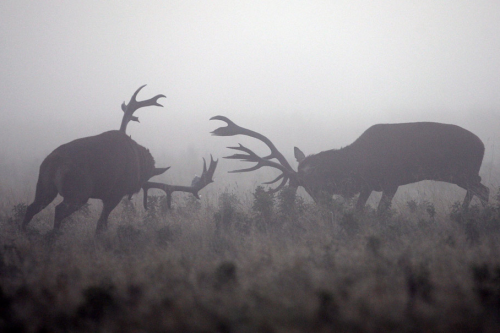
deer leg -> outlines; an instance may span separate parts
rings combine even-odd
[[[468,208],[471,201],[474,195],[474,194],[471,190],[467,190],[466,195],[462,204],[462,208],[465,209],[467,209]]]
[[[392,200],[397,191],[398,187],[399,186],[394,186],[396,187],[392,187],[384,189],[382,193],[382,197],[379,203],[377,210],[378,213],[384,212],[388,210],[391,206]]]
[[[464,188],[468,191],[467,192],[463,202],[462,207],[465,209],[467,209],[474,195],[476,195],[480,200],[484,208],[484,206],[486,206],[489,200],[489,192],[490,192],[489,188],[480,183],[467,187]]]
[[[489,188],[480,183],[473,188],[474,193],[480,200],[484,208],[486,206],[489,201],[489,192],[490,192]]]
[[[72,200],[64,199],[61,203],[56,206],[55,213],[54,226],[54,230],[59,230],[61,226],[62,220],[64,219],[80,208],[86,203],[88,199],[84,200]]]
[[[363,211],[367,201],[372,191],[370,190],[362,190],[360,194],[356,203],[356,210],[361,211]]]
[[[34,216],[50,204],[54,200],[58,193],[57,188],[52,184],[44,184],[39,181],[37,185],[35,197],[34,201],[27,208],[25,216],[21,227],[24,232],[28,224]]]
[[[466,210],[469,206],[475,194],[479,198],[483,206],[486,206],[489,200],[489,193],[490,189],[479,182],[471,185],[465,183],[461,183],[457,184],[459,186],[463,188],[467,191],[466,195],[462,204],[462,208]]]
[[[95,234],[98,235],[107,230],[107,224],[109,215],[111,212],[118,204],[121,200],[121,197],[117,199],[116,198],[107,200],[103,200],[103,208],[99,219],[97,223],[96,232]]]

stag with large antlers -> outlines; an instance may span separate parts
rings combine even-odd
[[[426,180],[442,181],[458,185],[467,191],[463,204],[464,208],[468,207],[474,195],[478,196],[484,206],[489,200],[489,189],[481,183],[479,173],[484,153],[484,144],[476,135],[458,126],[438,123],[427,122],[375,125],[366,130],[352,145],[336,150],[330,150],[307,156],[295,146],[294,152],[298,163],[298,171],[294,170],[269,139],[261,134],[239,126],[224,116],[215,116],[210,119],[225,121],[228,126],[218,128],[211,133],[216,136],[247,135],[263,142],[271,149],[271,154],[265,157],[260,157],[251,150],[241,145],[228,148],[242,152],[224,158],[236,159],[257,164],[252,167],[231,172],[248,172],[266,166],[278,169],[282,173],[275,179],[265,184],[272,184],[281,180],[280,186],[271,191],[276,192],[288,183],[295,189],[300,185],[317,202],[336,193],[348,198],[360,193],[356,204],[357,210],[362,210],[372,191],[382,191],[382,197],[377,208],[380,213],[388,209],[399,186]]]
[[[110,131],[94,136],[77,139],[59,147],[49,154],[41,164],[34,202],[29,205],[21,227],[24,231],[34,216],[52,202],[59,193],[65,199],[55,207],[54,231],[60,229],[62,220],[70,215],[81,207],[91,198],[100,199],[103,203],[102,211],[96,227],[96,234],[106,230],[108,217],[124,196],[130,196],[144,188],[151,188],[160,183],[148,183],[149,179],[164,172],[170,168],[156,168],[154,159],[148,150],[131,139],[126,133],[126,128],[129,122],[139,120],[132,114],[138,109],[149,106],[162,106],[157,100],[166,96],[161,95],[142,101],[136,101],[137,94],[146,85],[142,85],[133,95],[128,104],[122,103],[122,109],[124,113],[120,129]],[[172,185],[174,190],[191,192],[196,195],[198,191],[211,182],[217,163],[212,160],[208,172],[204,166],[203,181],[191,187],[177,188]],[[171,191],[166,193],[171,196]]]

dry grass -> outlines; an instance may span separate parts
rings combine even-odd
[[[335,202],[337,213],[333,214],[313,204],[298,202],[291,215],[277,201],[271,209],[264,200],[243,204],[233,195],[224,193],[215,204],[200,204],[187,198],[176,201],[174,210],[163,213],[161,199],[153,199],[152,210],[147,213],[133,205],[122,204],[110,217],[110,231],[97,240],[93,235],[98,213],[91,211],[77,213],[66,222],[61,235],[49,237],[54,209],[39,214],[32,222],[26,235],[18,230],[23,204],[2,213],[0,241],[0,330],[24,332],[65,332],[72,331],[117,332],[218,332],[391,332],[495,332],[500,328],[500,204],[495,201],[485,209],[474,207],[467,213],[452,209],[450,214],[434,214],[430,203],[413,203],[382,218],[370,211],[364,217],[353,213],[347,203]]]

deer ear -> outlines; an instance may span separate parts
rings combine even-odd
[[[305,155],[299,148],[295,147],[294,148],[294,155],[298,163],[302,162],[305,158],[306,157]]]
[[[151,177],[162,174],[163,173],[169,169],[171,167],[168,167],[164,168],[155,168],[153,172],[153,176]]]

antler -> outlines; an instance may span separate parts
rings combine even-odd
[[[271,151],[269,155],[264,157],[260,157],[248,148],[240,144],[238,147],[227,147],[230,149],[241,151],[246,154],[236,154],[223,158],[232,159],[239,159],[248,162],[255,162],[257,164],[249,168],[230,171],[231,173],[244,172],[248,172],[256,170],[262,167],[267,166],[279,169],[282,173],[272,181],[266,182],[263,184],[272,184],[282,180],[282,182],[276,188],[271,190],[270,193],[275,193],[285,186],[289,179],[296,177],[296,173],[292,168],[286,159],[278,150],[272,142],[268,138],[261,134],[237,125],[225,116],[215,116],[209,119],[212,120],[220,120],[226,122],[228,126],[218,128],[211,133],[216,136],[223,136],[246,135],[258,139],[267,145]],[[272,161],[275,157],[279,163]]]
[[[198,192],[202,189],[209,184],[213,182],[213,176],[219,160],[214,160],[212,156],[211,157],[210,165],[207,171],[206,161],[207,160],[203,159],[204,162],[202,175],[200,177],[196,176],[193,180],[191,186],[171,185],[166,184],[162,183],[152,182],[148,182],[144,183],[142,187],[144,192],[144,199],[143,203],[146,210],[147,208],[147,196],[149,188],[154,188],[162,190],[166,193],[167,197],[167,202],[168,208],[171,208],[172,193],[176,191],[187,192],[191,193],[198,199],[200,199]]]
[[[132,96],[128,104],[122,103],[121,107],[124,113],[121,124],[120,131],[125,133],[128,122],[135,121],[139,122],[138,117],[133,116],[133,113],[140,108],[148,106],[157,106],[164,107],[158,103],[158,99],[167,96],[160,94],[147,100],[141,101],[137,101],[136,98],[141,89],[147,85],[142,85],[144,86],[139,87]]]

